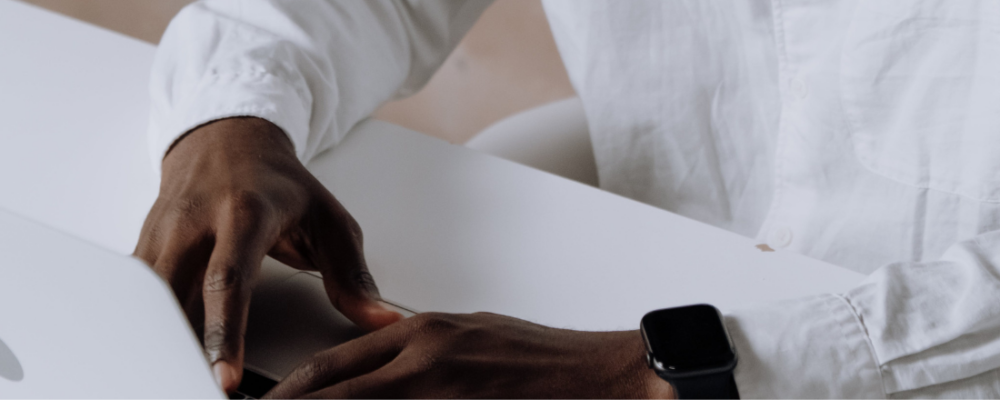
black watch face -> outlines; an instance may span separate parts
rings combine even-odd
[[[645,315],[641,323],[643,334],[649,348],[656,359],[662,363],[664,372],[671,373],[681,373],[723,368],[733,365],[735,355],[717,309],[709,305],[695,305],[654,311]]]

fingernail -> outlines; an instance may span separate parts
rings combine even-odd
[[[363,319],[358,321],[357,322],[360,327],[368,331],[374,331],[385,327],[401,320],[405,317],[396,311],[390,310],[376,303],[365,307]]]
[[[375,317],[380,323],[381,325],[386,326],[404,319],[405,317],[400,313],[396,311],[385,308],[382,308],[374,313]]]
[[[234,383],[236,378],[234,368],[224,361],[218,361],[212,366],[215,377],[220,387],[227,393],[235,390]]]

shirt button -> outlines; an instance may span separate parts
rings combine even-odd
[[[778,227],[769,232],[767,239],[767,245],[773,249],[784,248],[791,244],[793,238],[793,234],[791,229],[787,227]]]
[[[798,78],[791,79],[790,86],[791,90],[794,96],[799,99],[803,99],[807,97],[808,93],[808,89],[804,81]]]

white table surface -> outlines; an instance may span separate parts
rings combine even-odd
[[[724,310],[775,300],[850,288],[864,278],[861,274],[788,252],[760,252],[752,240],[599,190],[378,121],[360,124],[343,143],[308,165],[359,221],[365,232],[367,258],[384,296],[420,310],[456,312],[491,311],[556,326],[584,329],[635,329],[646,310],[697,302],[712,302]],[[0,179],[0,206],[123,254],[131,253],[144,218],[159,187],[146,151],[147,83],[154,46],[11,0],[0,0]]]

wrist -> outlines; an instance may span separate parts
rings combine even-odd
[[[224,165],[227,169],[237,170],[245,166],[253,166],[263,164],[301,165],[296,156],[294,147],[288,137],[279,127],[264,119],[253,117],[236,117],[213,121],[192,130],[181,137],[171,146],[163,160],[164,177],[172,172],[186,170],[192,168],[203,169],[207,167]]]
[[[675,390],[671,384],[656,374],[654,370],[648,367],[648,363],[645,360],[645,347],[641,342],[641,337],[640,342],[641,349],[636,358],[641,358],[641,369],[638,373],[642,380],[642,384],[645,391],[643,397],[653,399],[676,399],[677,397]]]
[[[721,311],[706,303],[651,311],[644,316],[640,324],[640,331],[646,348],[648,366],[660,377],[670,383],[675,395],[684,398],[740,398],[735,384],[733,372],[738,360],[735,348],[724,323]]]
[[[627,335],[619,353],[627,357],[628,376],[636,377],[628,391],[633,398],[665,399],[675,399],[676,395],[671,384],[660,377],[649,367],[646,358],[646,347],[639,331],[621,332]]]
[[[646,389],[646,398],[655,399],[676,399],[677,397],[676,392],[671,384],[657,375],[652,369],[645,367],[642,374],[643,379]]]

